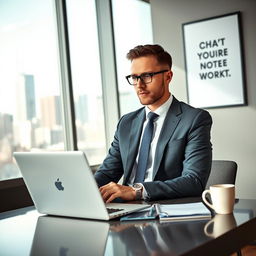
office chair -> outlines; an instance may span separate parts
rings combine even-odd
[[[212,161],[211,172],[209,178],[206,185],[206,189],[209,189],[210,186],[216,184],[235,184],[237,171],[237,163],[233,161],[227,160],[214,160]],[[237,256],[242,256],[241,250],[239,250],[235,253],[237,253]]]
[[[209,186],[216,184],[235,184],[236,177],[237,171],[237,163],[233,161],[225,160],[213,160],[212,163],[211,172],[208,180],[206,185],[206,189],[209,189]]]

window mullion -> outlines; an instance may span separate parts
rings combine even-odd
[[[115,57],[114,36],[112,20],[111,1],[109,0],[95,0],[96,2],[97,21],[98,27],[99,46],[101,65],[102,86],[103,96],[103,101],[105,121],[105,128],[107,144],[109,146],[112,140],[120,114],[118,95],[117,77]]]
[[[75,114],[73,93],[72,82],[72,77],[70,59],[68,31],[67,21],[66,4],[65,0],[55,0],[56,17],[58,34],[58,40],[59,52],[61,88],[62,108],[62,112],[64,127],[63,126],[64,132],[64,141],[66,150],[77,150],[77,139],[75,121]]]

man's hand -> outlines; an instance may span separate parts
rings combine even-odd
[[[102,196],[103,200],[107,203],[111,202],[112,201],[116,198],[121,198],[124,200],[128,201],[135,200],[136,194],[135,190],[131,187],[117,184],[118,183],[111,182],[99,188],[99,190]]]

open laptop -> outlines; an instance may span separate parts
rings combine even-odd
[[[30,255],[42,256],[49,255],[53,256],[78,255],[88,255],[101,256],[105,254],[106,249],[109,230],[109,222],[101,221],[95,221],[57,217],[49,216],[45,215],[38,218],[36,228],[30,253]]]
[[[85,153],[80,151],[66,151],[64,152],[15,152],[14,156],[18,165],[33,201],[38,212],[45,214],[84,218],[107,220],[122,216],[127,214],[133,212],[149,207],[149,205],[141,204],[133,204],[113,203],[105,204],[102,198],[90,167],[87,160]]]

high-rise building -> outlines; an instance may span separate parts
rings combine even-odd
[[[41,113],[41,125],[50,129],[52,129],[56,126],[58,126],[62,124],[62,120],[60,100],[60,96],[48,96],[40,99]]]
[[[78,120],[83,124],[87,123],[88,121],[88,96],[86,95],[80,95],[77,100],[75,104],[76,120]]]
[[[9,114],[4,113],[0,113],[0,139],[1,139],[9,135],[13,134],[13,116]]]
[[[32,120],[36,115],[35,97],[35,91],[34,76],[32,75],[24,75],[25,81],[25,88],[26,106],[26,114],[27,120]]]
[[[16,101],[17,103],[17,112],[16,119],[19,121],[31,121],[36,115],[35,94],[35,92],[34,75],[22,74],[18,82],[17,87]]]

